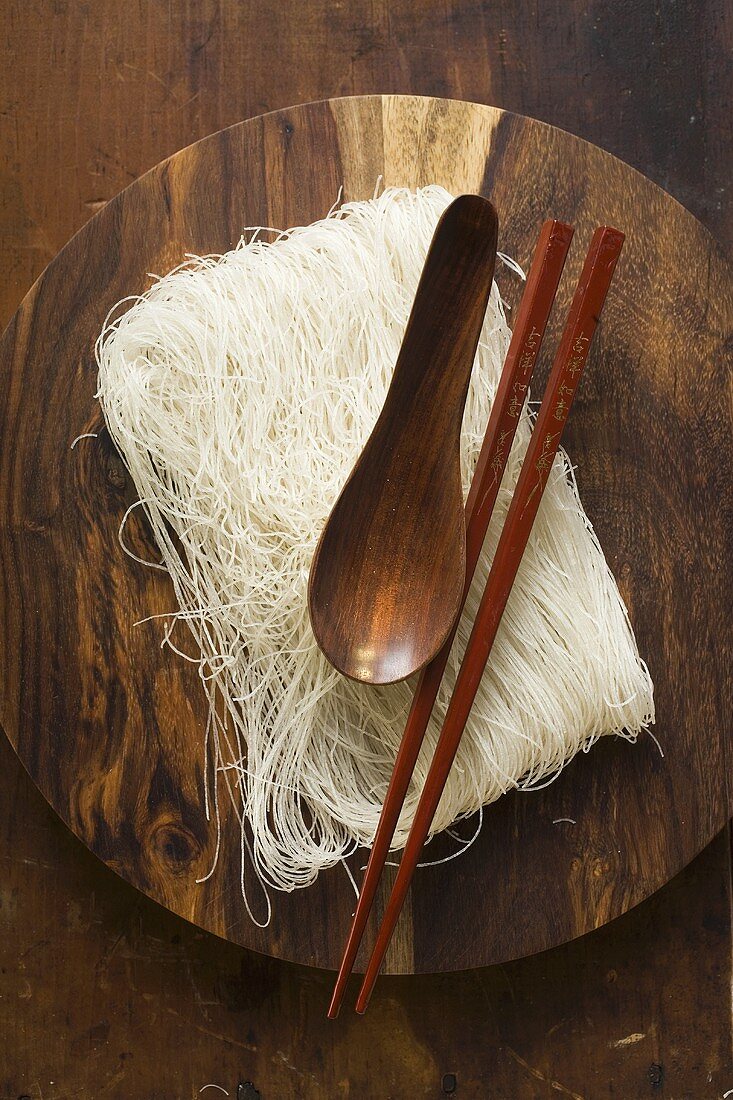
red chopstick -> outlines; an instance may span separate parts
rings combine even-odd
[[[357,1013],[365,1011],[442,793],[493,644],[550,472],[624,239],[622,232],[603,226],[594,233],[521,470],[435,752],[356,1005]]]
[[[542,227],[517,315],[509,348],[466,503],[466,576],[461,607],[465,601],[483,544],[519,419],[573,234],[572,226],[550,219]],[[458,624],[458,618],[453,630],[440,652],[421,674],[414,696],[375,836],[328,1013],[330,1019],[337,1016],[359,947],[435,700],[437,696]]]

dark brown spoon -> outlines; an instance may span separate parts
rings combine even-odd
[[[324,654],[338,670],[352,678],[378,685],[402,680],[428,663],[443,646],[459,611],[465,572],[465,522],[460,470],[460,430],[472,366],[489,297],[496,257],[497,215],[491,203],[478,195],[463,195],[452,202],[439,220],[425,263],[391,383],[380,416],[325,525],[312,562],[309,581],[309,610],[314,634]]]

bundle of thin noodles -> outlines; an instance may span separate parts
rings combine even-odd
[[[378,688],[353,683],[335,672],[318,650],[309,625],[306,595],[311,558],[322,526],[381,408],[433,230],[451,195],[433,185],[421,190],[387,189],[372,200],[346,203],[320,222],[279,234],[257,232],[224,256],[190,259],[109,320],[98,342],[99,398],[112,438],[128,466],[175,589],[178,605],[161,631],[172,646],[183,622],[195,638],[202,682],[210,703],[210,807],[227,792],[237,809],[260,882],[286,891],[311,884],[319,873],[372,839],[411,699],[411,682]],[[637,648],[622,599],[580,501],[568,458],[559,454],[474,707],[434,823],[435,833],[516,787],[536,788],[604,733],[633,738],[653,720],[652,683]],[[453,653],[394,841],[399,848],[406,837],[529,435],[530,415],[525,410]],[[462,469],[466,489],[478,454],[510,335],[498,287],[493,285],[463,422]],[[519,278],[508,264],[498,278]]]

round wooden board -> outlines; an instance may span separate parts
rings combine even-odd
[[[556,945],[611,920],[658,888],[698,852],[732,813],[726,742],[732,708],[730,572],[733,506],[729,375],[733,306],[731,268],[705,229],[670,197],[608,153],[539,122],[476,104],[415,97],[369,96],[314,103],[253,119],[200,141],[155,168],[102,209],[62,251],[29,293],[2,340],[0,527],[2,722],[22,761],[54,809],[98,856],[138,888],[199,926],[261,952],[319,966],[336,967],[355,899],[342,868],[323,874],[312,889],[275,897],[272,923],[259,930],[246,915],[240,894],[238,831],[230,816],[224,820],[223,854],[213,878],[196,885],[209,868],[216,840],[202,807],[204,701],[195,669],[160,647],[160,626],[132,624],[173,605],[168,577],[133,563],[118,547],[118,524],[135,493],[104,430],[95,400],[94,342],[109,308],[191,253],[221,252],[234,246],[244,225],[290,226],[323,217],[343,183],[345,199],[370,197],[377,181],[414,187],[432,182],[491,196],[499,211],[501,248],[526,265],[542,219],[551,215],[574,223],[577,233],[547,344],[556,338],[593,226],[606,221],[626,231],[627,241],[566,438],[584,502],[629,607],[638,642],[655,678],[661,755],[648,736],[635,746],[609,738],[572,763],[547,791],[507,796],[487,811],[481,837],[459,861],[419,872],[386,964],[391,973],[450,970],[499,962]],[[142,522],[135,532],[143,554],[153,550]],[[72,440],[83,431],[101,434],[69,450]],[[381,904],[365,939],[370,948]]]

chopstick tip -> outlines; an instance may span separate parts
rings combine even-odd
[[[357,998],[355,1005],[355,1010],[357,1014],[364,1015],[368,1007],[370,1001],[373,985],[373,981],[369,981],[367,976],[365,976],[364,982]]]
[[[339,982],[334,990],[327,1012],[327,1018],[333,1020],[338,1017],[343,997],[343,990]]]

